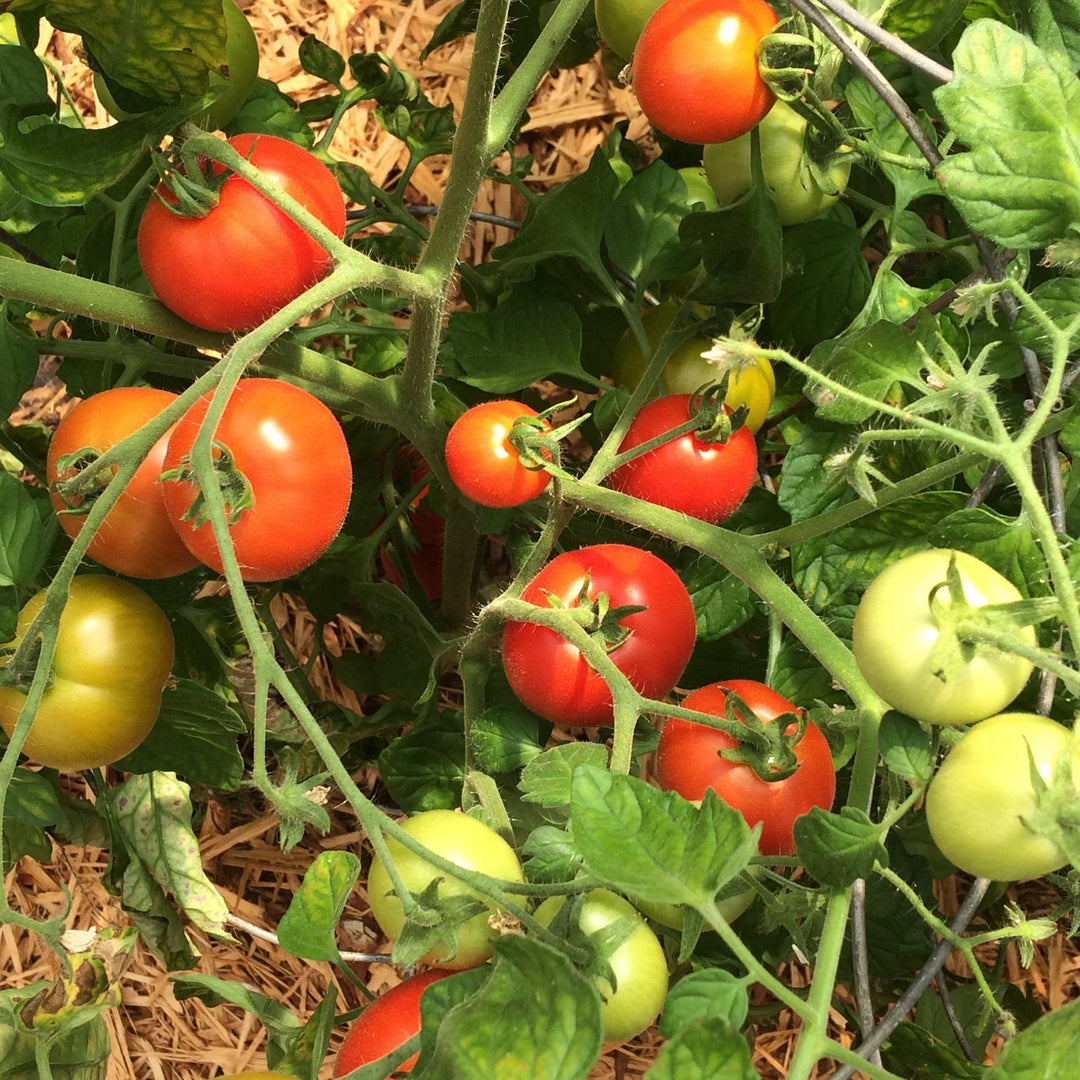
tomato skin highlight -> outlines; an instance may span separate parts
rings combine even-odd
[[[1052,719],[1029,713],[1003,713],[981,721],[970,729],[949,752],[931,782],[926,798],[926,813],[931,835],[942,853],[960,869],[972,875],[1003,881],[1019,881],[1042,876],[1066,865],[1068,857],[1053,840],[1028,830],[1023,819],[1036,809],[1036,798],[1030,775],[1028,750],[1040,775],[1049,785],[1057,759],[1070,750],[1070,730]],[[1080,785],[1080,753],[1070,753],[1073,784]]]
[[[154,601],[135,585],[122,579],[101,575],[76,575],[60,619],[53,664],[54,682],[44,694],[23,749],[27,757],[47,767],[72,771],[109,765],[138,747],[155,723],[174,658],[174,639],[168,619]],[[17,688],[0,686],[0,724],[10,738],[27,696]],[[15,649],[46,600],[44,589],[29,600],[19,613],[16,636],[10,646]],[[0,667],[8,660],[0,656]]]
[[[858,667],[872,688],[891,706],[925,723],[957,724],[977,722],[1002,711],[1018,696],[1033,671],[1031,662],[1012,654],[989,652],[977,654],[946,682],[934,675],[929,658],[940,633],[930,611],[930,591],[945,581],[951,553],[948,549],[930,549],[903,558],[887,567],[867,588],[857,608],[853,628],[853,651]],[[956,557],[967,601],[973,606],[1019,601],[1022,595],[1005,577],[977,558],[957,550]],[[1035,628],[1026,627],[1016,632],[1029,646],[1036,645]]]
[[[764,0],[666,0],[648,20],[634,50],[631,83],[644,114],[656,128],[673,138],[693,144],[718,143],[741,136],[761,121],[771,108],[776,97],[759,74],[757,51],[760,41],[777,25],[777,15]]]
[[[438,855],[465,869],[478,871],[503,880],[523,882],[524,876],[516,853],[499,834],[478,819],[450,810],[432,810],[416,814],[400,824],[410,836]],[[470,896],[487,904],[488,908],[457,927],[457,953],[451,957],[447,947],[436,947],[422,958],[423,962],[454,970],[474,967],[491,957],[498,932],[488,924],[489,916],[497,910],[494,901],[472,890],[461,881],[447,876],[388,836],[387,843],[396,867],[409,891],[415,895],[421,892],[436,878],[440,879],[439,896]],[[371,864],[367,886],[368,897],[374,919],[392,943],[399,939],[404,923],[404,913],[383,861],[376,855]]]
[[[452,971],[445,969],[431,969],[410,977],[381,995],[368,1005],[350,1027],[335,1059],[333,1074],[335,1078],[344,1076],[358,1067],[375,1061],[391,1053],[421,1030],[420,1000],[423,993],[432,983],[452,975]],[[419,1056],[417,1052],[396,1068],[397,1073],[411,1072]]]
[[[587,579],[590,600],[606,592],[612,608],[639,604],[647,609],[619,620],[631,633],[608,654],[642,696],[659,698],[669,693],[681,675],[693,650],[696,628],[693,606],[685,587],[673,570],[651,553],[623,544],[600,544],[561,554],[549,562],[524,589],[521,598],[539,606],[550,607],[552,596],[564,606],[575,606]],[[595,726],[611,722],[614,713],[611,692],[604,679],[593,670],[576,647],[549,628],[531,623],[510,621],[504,629],[502,648],[504,669],[513,691],[529,709],[553,723],[574,726]]]
[[[452,425],[445,446],[447,468],[455,484],[467,497],[484,506],[502,508],[518,506],[540,495],[550,483],[551,474],[543,470],[528,469],[522,464],[518,452],[509,441],[509,435],[518,417],[536,418],[537,412],[526,405],[510,400],[498,400],[480,404],[469,409]],[[551,426],[544,422],[545,431]]]
[[[664,950],[655,934],[631,904],[622,897],[606,889],[595,889],[585,895],[577,925],[587,935],[592,935],[621,919],[630,918],[638,924],[627,939],[606,958],[616,980],[615,990],[602,976],[595,979],[602,998],[601,1013],[605,1045],[618,1045],[633,1038],[649,1027],[663,1007],[667,995],[669,976]],[[565,897],[551,897],[540,905],[535,914],[538,921],[547,926],[565,902]]]
[[[340,532],[351,497],[352,471],[346,440],[336,417],[321,401],[299,387],[272,378],[241,379],[227,404],[214,437],[216,442],[225,446],[251,486],[254,502],[229,529],[243,577],[248,581],[272,581],[290,577],[313,563]],[[171,480],[164,483],[166,508],[182,541],[198,559],[219,573],[224,570],[210,522],[196,528],[182,518],[200,492],[194,480]],[[212,396],[207,393],[180,419],[168,444],[165,465],[167,471],[181,466],[190,452]]]
[[[744,424],[723,443],[701,441],[695,432],[685,433],[619,466],[608,475],[606,483],[610,488],[714,524],[722,523],[742,504],[754,482],[757,469],[757,448],[752,431]],[[620,454],[630,450],[687,422],[690,418],[691,394],[671,394],[647,403],[634,418],[619,449]]]
[[[147,205],[138,229],[138,251],[144,273],[156,296],[177,315],[198,327],[221,332],[249,331],[319,281],[332,267],[332,258],[309,234],[243,179],[233,174],[221,185],[218,201],[204,217],[180,217],[164,204],[176,199],[162,184]],[[276,136],[244,134],[229,138],[228,143],[341,238],[346,226],[344,197],[331,171],[322,161],[301,146]]]
[[[831,808],[835,795],[836,779],[828,742],[814,723],[808,722],[803,736],[794,748],[799,763],[796,772],[784,780],[764,781],[748,765],[722,759],[718,752],[735,746],[735,740],[723,731],[680,718],[669,717],[664,724],[656,754],[657,779],[662,790],[673,790],[690,801],[702,800],[708,787],[714,789],[723,800],[741,812],[751,828],[759,822],[764,826],[758,843],[761,854],[783,856],[795,854],[793,830],[794,820],[814,807]],[[764,684],[751,680],[736,679],[707,685],[690,693],[682,703],[684,707],[722,717],[726,715],[727,691],[734,691],[762,721],[768,722],[785,713],[802,711]]]
[[[192,571],[200,563],[180,540],[166,512],[163,488],[158,479],[162,470],[171,429],[155,443],[91,540],[87,554],[99,564],[127,576],[156,580]],[[103,453],[161,413],[178,396],[167,391],[144,387],[124,387],[108,390],[83,400],[64,416],[49,442],[46,468],[50,489],[55,482],[77,475],[75,469],[67,469],[62,476],[57,469],[60,458],[89,447]],[[50,495],[63,531],[73,539],[79,535],[85,520],[81,515],[60,512],[69,505],[77,506],[83,499],[75,499],[69,504],[55,492]]]

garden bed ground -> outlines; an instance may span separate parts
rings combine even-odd
[[[237,919],[234,942],[211,941],[192,933],[202,956],[198,971],[249,984],[306,1019],[333,983],[338,987],[340,1011],[360,1005],[360,994],[329,965],[296,960],[276,945],[272,933],[311,860],[322,850],[359,849],[362,839],[346,807],[329,804],[333,829],[325,838],[311,834],[287,855],[277,847],[276,820],[250,795],[240,794],[228,804],[212,802],[199,834],[206,869]],[[296,59],[299,40],[309,31],[343,53],[381,50],[417,76],[435,103],[460,102],[469,60],[469,43],[451,43],[421,63],[419,52],[454,0],[385,0],[356,4],[338,0],[257,0],[244,6],[262,45],[261,73],[298,98],[319,89],[314,79],[302,72]],[[263,1026],[241,1010],[228,1006],[210,1008],[197,999],[176,1001],[166,972],[148,951],[140,947],[124,978],[122,1004],[108,1014],[114,1048],[107,1080],[198,1080],[265,1066]],[[581,169],[618,119],[630,117],[630,136],[645,136],[645,126],[628,91],[612,84],[596,62],[549,76],[531,108],[522,146],[536,157],[534,177],[540,186],[565,179]],[[70,926],[81,929],[125,925],[125,916],[100,881],[108,854],[95,848],[58,848],[50,865],[23,858],[4,883],[13,906],[39,918],[62,910],[70,895]],[[1080,958],[1064,924],[1057,935],[1037,946],[1032,963],[1024,968],[1013,945],[1002,960],[1006,976],[1050,1009],[1076,997]],[[404,159],[399,144],[380,129],[368,109],[350,111],[334,142],[334,153],[364,166],[378,185],[391,184]],[[0,928],[0,967],[7,985],[22,985],[54,975],[55,963],[34,938],[5,925]],[[756,1028],[755,1065],[761,1077],[783,1077],[797,1034],[796,1020],[786,1011]],[[77,55],[77,42],[56,34],[49,46],[80,109],[91,123],[108,122],[93,98],[90,76]],[[654,1029],[603,1057],[592,1075],[597,1078],[640,1076],[653,1060],[659,1038]],[[374,935],[364,892],[357,888],[342,920],[342,950],[381,951],[387,944]],[[46,377],[24,401],[16,420],[55,423],[66,404],[62,382]],[[301,659],[309,652],[315,624],[300,607],[282,602],[278,614],[287,639]],[[444,162],[423,163],[413,176],[411,201],[438,205],[444,180]],[[510,235],[506,229],[478,223],[462,256],[476,262]],[[477,208],[510,217],[523,213],[508,187],[484,187]],[[1022,904],[1029,915],[1049,913],[1059,901],[1048,885],[1020,886]],[[370,648],[361,628],[344,620],[326,631],[331,649]],[[360,963],[355,968],[374,993],[399,980],[390,964]],[[783,973],[792,986],[805,985],[812,972],[794,964]],[[954,906],[963,884],[951,879],[943,884],[943,905]],[[838,1011],[834,1034],[850,1044],[855,1038]],[[76,776],[77,795],[89,797]],[[342,693],[326,680],[328,695]],[[373,774],[366,785],[375,794]]]

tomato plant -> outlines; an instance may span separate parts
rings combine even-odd
[[[758,50],[761,41],[777,24],[776,12],[763,0],[666,0],[648,20],[633,53],[632,84],[641,108],[652,124],[665,134],[688,143],[715,143],[739,137],[763,120],[776,98],[759,73]]]
[[[133,577],[153,579],[174,576],[199,566],[199,560],[184,546],[167,513],[160,479],[171,429],[155,443],[93,537],[86,553],[105,567]],[[122,387],[102,392],[82,401],[65,415],[49,443],[46,472],[51,486],[75,476],[77,472],[125,437],[134,433],[177,398],[173,393],[148,387]],[[79,506],[88,509],[86,496],[77,496],[68,501],[53,489],[52,500],[64,532],[73,539],[80,533],[85,517],[67,511]],[[97,483],[102,488],[111,476],[111,472]],[[77,456],[61,470],[60,461]]]
[[[178,316],[205,329],[227,332],[247,331],[302,294],[329,271],[333,262],[324,248],[254,187],[235,174],[221,181],[213,206],[202,216],[180,216],[176,198],[163,183],[148,203],[138,228],[138,249],[143,271],[155,294]],[[339,238],[345,234],[345,211],[343,195],[330,169],[313,154],[297,144],[275,136],[243,134],[229,138],[228,143],[279,188],[299,202]],[[223,168],[215,165],[214,174],[220,178]]]
[[[595,0],[594,6],[597,28],[602,42],[626,62],[632,57],[636,43],[649,19],[664,0]]]
[[[42,699],[22,751],[32,760],[53,769],[78,770],[108,765],[135,749],[151,730],[160,711],[161,695],[171,671],[174,655],[173,634],[168,620],[159,607],[140,589],[124,580],[98,575],[85,575],[74,578],[60,619],[53,666],[53,680]],[[0,724],[10,738],[26,699],[25,686],[0,685]],[[16,635],[6,648],[16,650],[45,602],[44,589],[29,600],[20,612]],[[0,650],[0,662],[6,667],[11,660]]]
[[[453,973],[449,970],[435,968],[413,975],[384,993],[368,1005],[350,1027],[336,1057],[334,1065],[334,1077],[341,1077],[361,1066],[375,1061],[391,1053],[419,1032],[421,1027],[420,999],[423,993],[432,983]],[[418,1052],[397,1067],[396,1072],[411,1072],[419,1056]]]
[[[632,928],[624,941],[601,959],[610,967],[615,979],[614,989],[607,977],[597,976],[595,981],[602,998],[603,1037],[606,1043],[621,1044],[639,1034],[649,1026],[663,1007],[668,992],[668,971],[664,951],[656,936],[628,901],[609,890],[595,889],[584,895],[577,922],[578,928],[588,937],[621,920],[631,920]],[[564,903],[562,896],[545,900],[535,914],[539,922],[548,925]]]
[[[345,438],[334,414],[314,396],[296,386],[273,379],[255,378],[242,380],[232,393],[214,435],[218,467],[229,470],[222,480],[233,546],[246,581],[276,581],[297,573],[316,560],[340,531],[351,496],[352,470]],[[206,519],[198,485],[187,469],[189,456],[213,395],[209,394],[198,401],[178,423],[170,439],[164,465],[168,472],[180,472],[164,484],[166,509],[182,541],[197,558],[220,573],[224,568],[213,532]]]
[[[741,812],[749,825],[763,824],[758,846],[763,855],[790,855],[795,853],[793,830],[794,820],[814,807],[831,808],[837,783],[828,742],[814,723],[808,721],[804,732],[793,748],[797,763],[795,771],[784,779],[765,780],[749,765],[721,757],[721,752],[737,746],[737,740],[723,730],[669,716],[664,725],[657,750],[656,767],[659,785],[693,801],[702,799],[707,789],[712,787],[723,800]],[[698,688],[682,701],[684,707],[720,717],[729,716],[728,703],[732,693],[737,694],[760,720],[767,723],[782,715],[799,712],[798,708],[762,683],[751,680],[729,680]]]
[[[432,810],[419,813],[407,819],[402,825],[408,835],[436,854],[465,869],[508,881],[524,881],[519,860],[512,847],[492,829],[478,819],[448,810]],[[469,896],[486,903],[487,909],[456,927],[456,949],[445,944],[425,954],[424,961],[456,970],[474,966],[490,958],[498,932],[489,923],[489,916],[498,909],[492,900],[456,879],[442,874],[428,862],[391,838],[386,838],[390,854],[405,885],[415,897],[438,878],[440,897]],[[405,920],[402,904],[395,892],[385,865],[376,855],[369,872],[367,890],[372,912],[381,929],[393,943],[400,937]]]
[[[785,101],[777,100],[759,124],[761,161],[764,180],[774,194],[782,225],[799,224],[817,217],[834,204],[847,186],[852,165],[850,156],[828,164],[829,191],[822,187],[811,171],[806,157],[808,122]],[[721,205],[732,204],[752,187],[750,132],[732,140],[704,146],[703,159],[706,176]]]
[[[748,363],[730,367],[724,402],[732,412],[741,406],[748,408],[744,426],[754,435],[760,430],[767,416],[775,394],[775,375],[770,361],[761,355]],[[694,337],[683,341],[668,357],[661,372],[661,385],[655,388],[652,397],[664,392],[670,394],[691,394],[722,376],[721,367],[701,355],[712,348],[710,339]],[[616,384],[635,389],[647,368],[648,358],[643,355],[632,331],[628,330],[621,337],[615,351],[613,374]],[[663,335],[673,322],[678,306],[669,301],[645,312],[642,319],[650,346],[655,351]]]
[[[658,901],[644,900],[635,896],[633,902],[635,907],[650,918],[664,926],[681,932],[684,926],[685,912],[683,905]],[[725,894],[716,902],[717,908],[726,922],[731,923],[741,916],[751,905],[756,895],[755,889],[750,886]],[[746,871],[754,876],[759,876],[759,867],[752,865]],[[705,922],[704,930],[715,930],[715,926]]]
[[[714,524],[722,523],[742,504],[754,482],[757,469],[757,448],[752,431],[744,425],[731,433],[725,441],[706,441],[700,432],[687,432],[663,443],[618,466],[608,477],[607,484],[614,489]],[[633,420],[619,448],[620,453],[625,453],[686,423],[691,417],[691,394],[669,394],[646,404]]]
[[[655,555],[626,545],[602,544],[563,553],[550,561],[526,586],[520,598],[541,607],[579,608],[590,603],[595,609],[606,596],[606,618],[590,628],[595,637],[602,639],[612,661],[641,695],[657,698],[668,693],[681,675],[692,652],[695,636],[695,617],[688,593],[674,571]],[[511,621],[505,627],[502,643],[503,666],[512,689],[528,708],[556,724],[595,726],[612,720],[612,691],[575,646],[552,629],[534,623]],[[645,609],[620,616],[614,628],[609,617],[627,605]]]
[[[1031,777],[1032,766],[1048,785],[1059,760],[1070,771],[1074,785],[1080,782],[1080,754],[1071,745],[1069,729],[1053,720],[1032,713],[1003,713],[984,720],[968,731],[948,753],[932,781],[926,796],[927,822],[936,845],[957,867],[974,876],[1012,882],[1040,876],[1064,866],[1069,858],[1052,839],[1033,832],[1026,823],[1036,808],[1036,796]]]
[[[538,414],[535,410],[517,402],[499,400],[474,405],[455,421],[448,434],[445,448],[447,467],[454,482],[463,494],[479,504],[490,507],[511,507],[520,505],[540,495],[550,483],[551,475],[543,469],[528,467],[510,437],[516,422],[522,419],[535,420]],[[538,430],[550,431],[550,424],[541,419]]]
[[[946,681],[935,673],[933,649],[940,635],[930,601],[949,602],[948,590],[944,587],[950,558],[955,557],[965,599],[973,607],[1021,600],[1020,592],[996,570],[970,555],[945,549],[931,549],[899,559],[880,574],[866,590],[858,606],[853,627],[853,649],[858,666],[873,689],[893,707],[924,722],[950,724],[973,723],[1000,712],[1016,698],[1031,675],[1032,663],[1022,657],[993,650],[977,652]],[[1033,627],[1019,630],[1021,640],[1031,646],[1036,642]]]
[[[222,128],[234,117],[254,86],[258,75],[259,55],[258,42],[254,31],[245,15],[233,0],[224,0],[222,5],[226,24],[226,72],[210,69],[209,89],[226,88],[209,108],[195,118],[195,122],[212,130]],[[151,104],[133,92],[117,84],[111,89],[107,80],[99,73],[95,73],[93,81],[95,94],[106,110],[118,120],[130,119],[145,112]],[[117,96],[130,105],[127,109],[118,103]]]

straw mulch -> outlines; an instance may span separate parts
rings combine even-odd
[[[238,981],[266,993],[305,1020],[333,985],[337,987],[339,1012],[361,1004],[359,993],[331,965],[297,960],[276,945],[272,934],[311,861],[323,850],[359,850],[362,839],[346,806],[329,804],[333,830],[324,838],[311,834],[287,855],[277,845],[276,820],[254,801],[235,796],[229,803],[211,801],[199,835],[205,867],[237,919],[234,942],[211,941],[192,930],[201,973]],[[315,80],[301,71],[296,54],[303,33],[312,33],[343,53],[380,50],[417,76],[434,103],[460,105],[472,47],[468,42],[452,43],[420,63],[419,51],[455,0],[240,0],[262,43],[261,73],[298,99],[320,91]],[[123,1004],[108,1013],[113,1049],[107,1080],[200,1080],[265,1066],[265,1033],[260,1023],[232,1005],[210,1008],[197,999],[176,1000],[164,967],[141,945],[122,981]],[[647,128],[629,92],[610,83],[597,63],[548,75],[532,104],[522,149],[536,157],[533,178],[541,188],[580,172],[617,120],[630,118],[630,137],[645,137]],[[125,925],[126,918],[100,881],[108,855],[95,848],[57,847],[50,865],[23,858],[4,882],[14,908],[38,918],[57,913],[71,897],[70,925],[77,929]],[[1037,948],[1033,964],[1022,969],[1014,948],[1007,951],[1005,972],[1047,1007],[1057,1007],[1076,995],[1077,950],[1063,931]],[[378,126],[367,107],[353,109],[335,137],[333,153],[364,166],[379,185],[392,185],[405,161],[401,147]],[[6,985],[19,986],[55,975],[55,962],[34,937],[4,925],[0,930],[0,967]],[[764,1078],[785,1077],[798,1032],[797,1019],[785,1011],[756,1031],[754,1066]],[[80,109],[92,124],[109,122],[93,97],[90,75],[79,59],[76,41],[56,33],[48,44]],[[592,1074],[597,1080],[642,1075],[655,1058],[660,1037],[654,1029],[603,1057]],[[339,944],[343,951],[378,952],[387,949],[372,922],[363,889],[356,889],[345,912]],[[15,419],[56,423],[68,403],[63,387],[44,366],[39,386],[25,399]],[[282,599],[275,614],[299,659],[311,655],[315,622],[299,603]],[[409,198],[418,203],[439,204],[448,162],[432,158],[415,171]],[[485,185],[476,208],[519,218],[523,209],[507,186]],[[362,628],[341,619],[323,632],[331,651],[368,649]],[[508,231],[478,223],[469,236],[463,257],[480,262]],[[386,962],[355,963],[355,970],[376,994],[399,981],[399,974]],[[317,666],[314,675],[326,693],[353,708],[363,708]],[[1025,907],[1040,914],[1053,910],[1057,898],[1026,889]],[[811,971],[793,964],[782,972],[794,987],[807,984]],[[857,1040],[837,1010],[832,1033],[849,1045]],[[72,794],[93,797],[74,776]],[[329,1062],[320,1075],[330,1077]]]

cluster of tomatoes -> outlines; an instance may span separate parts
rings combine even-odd
[[[243,578],[252,581],[280,580],[314,563],[338,533],[349,505],[353,480],[346,439],[334,414],[308,391],[276,379],[243,379],[230,396],[216,428],[212,453],[233,547]],[[53,683],[44,695],[23,750],[36,761],[53,768],[80,769],[108,765],[133,750],[153,727],[173,661],[173,638],[168,619],[150,597],[130,581],[98,574],[75,577],[59,622]],[[190,470],[190,454],[214,395],[207,393],[156,441],[97,529],[86,551],[101,566],[133,578],[156,579],[180,575],[202,564],[222,573],[222,555],[205,510],[203,489]],[[115,468],[101,468],[85,493],[65,498],[62,485],[171,406],[177,395],[148,387],[122,387],[86,398],[65,416],[50,442],[46,470],[62,529],[74,539],[82,529],[89,509],[113,477]],[[0,723],[10,737],[26,699],[25,687],[0,687]],[[18,647],[46,600],[44,591],[32,598],[20,613],[13,649]],[[83,724],[72,726],[71,716],[81,716]]]

